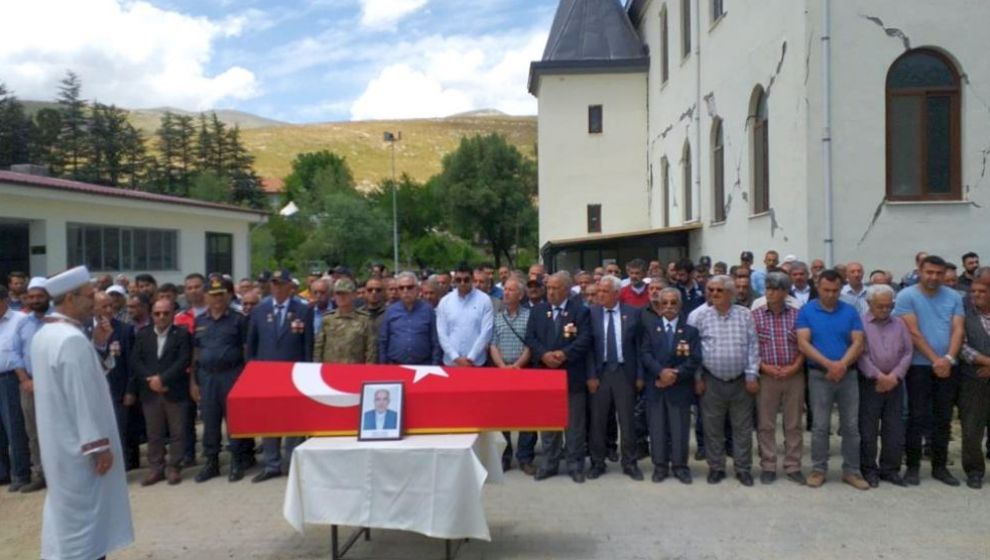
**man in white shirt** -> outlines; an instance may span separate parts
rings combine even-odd
[[[482,366],[486,363],[488,345],[492,336],[494,320],[494,312],[490,296],[472,286],[473,272],[470,267],[462,264],[455,271],[453,279],[455,289],[442,298],[436,310],[438,339],[443,352],[443,365],[462,367],[473,367]]]

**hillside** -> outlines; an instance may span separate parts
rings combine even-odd
[[[197,116],[198,112],[189,111],[168,107],[137,109],[127,109],[131,123],[148,137],[155,132],[159,126],[162,117],[167,110],[176,114]],[[206,111],[206,113],[216,112],[221,121],[230,126],[238,125],[242,130],[246,130],[270,126],[286,125],[285,123],[240,111],[224,109]],[[58,109],[58,103],[49,101],[20,100],[28,114],[33,115],[40,110],[45,108]]]
[[[256,158],[256,169],[262,177],[281,178],[290,172],[292,159],[299,153],[328,150],[345,157],[359,186],[368,188],[391,175],[390,145],[382,140],[384,131],[401,132],[403,138],[395,144],[396,174],[406,173],[418,181],[424,181],[440,171],[443,156],[455,149],[462,137],[490,133],[502,134],[527,157],[534,158],[537,139],[536,117],[517,117],[486,114],[482,116],[467,115],[436,119],[369,121],[277,126],[244,131],[243,138],[247,147]]]

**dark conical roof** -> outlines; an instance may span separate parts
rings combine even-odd
[[[648,68],[649,60],[646,50],[631,22],[627,13],[618,0],[561,0],[554,19],[542,60],[531,64],[529,91],[535,94],[538,76],[545,73],[559,73],[644,70]]]

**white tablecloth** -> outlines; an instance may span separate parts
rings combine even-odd
[[[312,438],[294,450],[284,504],[284,517],[297,531],[302,532],[306,523],[405,530],[443,539],[471,538],[489,541],[490,535],[481,501],[482,487],[486,480],[497,482],[502,480],[501,453],[505,445],[500,433],[457,435],[409,436],[400,441],[360,442],[353,438]]]

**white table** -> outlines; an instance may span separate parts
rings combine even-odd
[[[332,525],[334,538],[339,525],[363,528],[344,548],[344,552],[362,532],[369,538],[368,528],[393,529],[416,532],[430,537],[446,539],[449,553],[450,540],[471,538],[490,541],[490,534],[481,501],[482,485],[487,481],[498,482],[502,481],[501,458],[504,441],[499,433],[456,435],[410,436],[398,441],[357,441],[355,437],[310,439],[296,448],[293,454],[284,504],[284,517],[301,534],[306,523]]]

